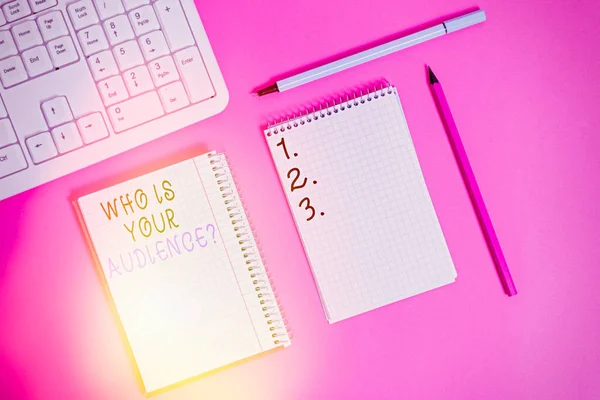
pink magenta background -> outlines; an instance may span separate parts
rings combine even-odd
[[[598,1],[503,0],[401,1],[306,0],[301,2],[248,0],[196,2],[232,95],[228,108],[220,115],[126,153],[0,203],[1,227],[0,276],[0,399],[123,400],[143,399],[135,375],[70,203],[81,191],[98,188],[208,149],[226,151],[233,166],[295,338],[291,348],[247,361],[160,395],[156,399],[462,399],[591,399],[600,397],[600,267],[600,155],[600,33]],[[300,106],[384,78],[397,85],[426,179],[459,275],[457,283],[331,326],[325,320],[313,279],[260,129],[269,120],[297,110]],[[382,59],[289,92],[260,99],[248,95],[253,89],[287,73],[397,35],[407,29],[473,8],[480,7],[489,15],[486,23]],[[519,292],[513,299],[504,295],[426,82],[425,63],[430,64],[443,84]]]

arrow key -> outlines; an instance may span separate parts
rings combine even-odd
[[[58,96],[41,104],[41,108],[48,124],[48,126],[53,127],[69,122],[73,119],[73,115],[70,108],[68,103],[66,97],[62,96]]]
[[[138,41],[145,59],[149,61],[153,60],[169,53],[169,49],[164,35],[160,30],[156,30],[146,35],[140,37]]]
[[[81,118],[77,120],[77,125],[85,143],[88,144],[92,143],[104,138],[108,137],[109,133],[104,122],[102,115],[99,113],[93,113]]]
[[[109,49],[89,57],[88,58],[88,64],[96,81],[99,81],[109,77],[117,74],[119,71],[112,53]]]
[[[151,77],[146,66],[142,65],[125,72],[123,75],[126,86],[131,96],[135,96],[153,89],[154,87]]]
[[[34,163],[38,164],[57,156],[58,154],[57,150],[52,138],[51,134],[49,132],[45,132],[29,138],[25,140],[30,154]]]
[[[58,149],[59,153],[63,154],[71,151],[84,145],[80,135],[75,123],[67,123],[67,124],[54,128],[51,132],[53,138],[56,145]]]

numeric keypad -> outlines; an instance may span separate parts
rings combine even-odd
[[[190,28],[182,6],[179,0],[159,0],[152,2],[148,0],[81,0],[68,6],[69,14],[76,29],[78,39],[85,54],[92,74],[97,83],[98,90],[104,104],[108,109],[113,128],[118,132],[151,120],[162,114],[173,112],[214,96],[214,89]],[[130,115],[135,104],[149,104],[145,112]],[[142,95],[144,100],[133,100]],[[12,51],[7,43],[6,52]],[[149,91],[156,91],[151,97]],[[162,111],[156,111],[161,104]]]

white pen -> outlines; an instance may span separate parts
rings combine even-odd
[[[324,65],[313,69],[279,81],[258,91],[254,96],[263,96],[271,93],[282,92],[316,80],[384,56],[415,45],[474,25],[482,22],[486,20],[486,13],[482,10],[478,10],[444,22],[440,24],[392,41]]]

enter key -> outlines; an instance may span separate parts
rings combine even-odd
[[[210,98],[215,95],[215,91],[199,51],[196,47],[189,47],[174,54],[174,59],[191,102],[196,103]]]

